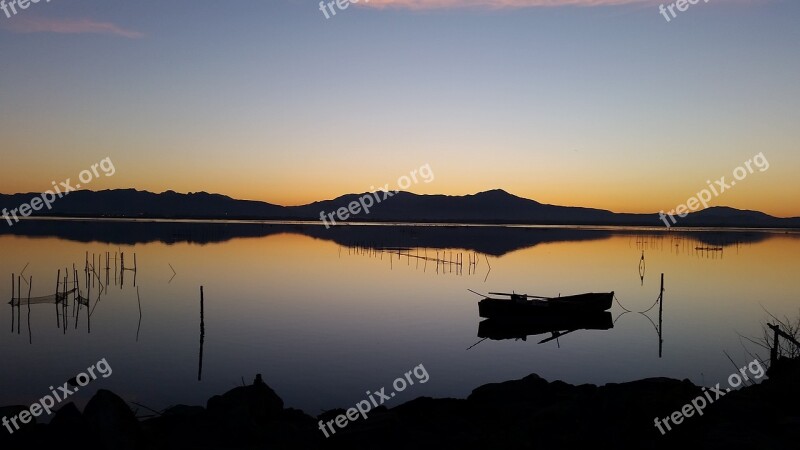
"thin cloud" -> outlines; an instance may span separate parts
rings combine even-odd
[[[131,39],[136,39],[144,37],[144,33],[128,30],[109,22],[98,22],[88,18],[80,19],[57,19],[34,17],[30,18],[26,17],[17,17],[6,27],[11,31],[19,33],[47,33],[70,34],[103,34],[123,37]]]
[[[396,8],[417,10],[459,8],[480,8],[495,9],[541,7],[576,6],[608,6],[653,3],[657,0],[360,0],[356,5],[377,8]]]

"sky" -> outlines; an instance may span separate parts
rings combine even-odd
[[[800,2],[790,0],[702,0],[667,20],[659,11],[660,0],[374,0],[321,10],[318,0],[153,1],[43,0],[0,16],[0,193],[41,192],[108,157],[114,162],[114,176],[99,176],[83,189],[133,188],[152,191],[209,192],[294,206],[389,184],[427,164],[436,178],[411,185],[407,190],[422,194],[464,195],[497,188],[545,203],[643,213],[673,209],[722,176],[730,183],[734,169],[761,153],[770,168],[755,171],[710,201],[711,205],[760,210],[781,217],[800,216],[800,26]]]

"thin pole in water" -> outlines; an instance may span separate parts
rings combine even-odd
[[[12,293],[11,303],[12,313],[11,315],[12,319],[12,328],[11,332],[13,333],[15,328],[14,327],[14,297],[15,293],[14,284],[14,274],[12,273],[11,277],[12,283],[11,281]]]
[[[662,318],[663,310],[663,305],[664,295],[663,297],[664,289],[664,275],[662,272],[661,277],[661,283],[659,305],[659,358],[662,358],[663,340],[662,328],[663,324]]]
[[[60,283],[60,270],[59,268],[57,275],[57,281],[55,295],[55,304],[56,310],[57,324],[57,328],[61,328],[60,323],[58,308],[59,287]]]
[[[17,276],[17,294],[20,298],[18,299],[17,306],[17,330],[18,334],[21,334],[21,286],[20,282],[21,278],[20,276]]]
[[[198,381],[202,381],[203,354],[204,344],[205,327],[204,322],[204,297],[203,286],[201,286],[200,291],[201,295],[200,304],[201,322],[200,345],[199,363],[198,372]]]
[[[32,286],[32,276],[30,276],[29,279],[29,289],[27,302],[28,312],[28,322],[29,340],[29,344],[32,344],[31,320],[30,318],[31,314],[30,302],[30,298]]]

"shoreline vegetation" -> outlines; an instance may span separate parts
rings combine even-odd
[[[141,405],[130,405],[108,390],[98,390],[82,412],[71,402],[57,411],[49,424],[30,423],[12,435],[0,433],[1,448],[42,448],[46,446],[93,449],[155,449],[356,448],[412,449],[457,446],[464,448],[574,448],[579,445],[613,448],[675,448],[680,444],[693,448],[751,448],[794,449],[800,437],[800,386],[800,359],[779,359],[762,382],[730,392],[705,409],[704,415],[688,418],[663,436],[654,425],[654,418],[667,416],[702,394],[703,389],[687,380],[656,378],[603,385],[572,385],[559,381],[548,382],[533,373],[521,379],[479,386],[465,399],[421,397],[388,409],[382,406],[370,412],[368,419],[351,423],[327,439],[319,430],[319,422],[333,420],[345,409],[330,410],[315,418],[299,410],[284,407],[282,399],[257,375],[252,384],[235,388],[208,400],[206,407],[179,405],[155,412]],[[0,407],[0,415],[14,415],[27,406]]]

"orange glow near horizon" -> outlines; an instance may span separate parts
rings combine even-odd
[[[232,145],[225,135],[204,140],[198,137],[178,137],[180,130],[170,131],[163,136],[129,136],[123,131],[103,130],[92,146],[84,147],[80,138],[60,143],[58,130],[51,135],[30,136],[12,131],[3,144],[14,157],[3,159],[4,175],[0,180],[0,193],[41,192],[51,187],[51,181],[76,180],[81,171],[109,156],[116,169],[112,177],[101,176],[82,188],[96,190],[132,188],[154,192],[170,190],[183,193],[203,191],[287,206],[300,205],[373,190],[388,184],[389,189],[398,189],[398,179],[428,164],[433,175],[427,184],[421,176],[405,190],[419,194],[467,195],[497,188],[545,204],[597,208],[623,213],[648,213],[670,211],[724,175],[731,182],[733,170],[758,153],[758,148],[768,148],[769,168],[764,171],[755,170],[734,187],[709,201],[709,205],[761,211],[777,217],[800,217],[800,199],[795,168],[800,164],[800,155],[791,151],[792,141],[789,136],[775,136],[768,142],[741,141],[741,136],[725,136],[719,139],[690,135],[685,140],[693,145],[676,152],[674,143],[657,143],[645,150],[636,146],[648,136],[633,135],[618,139],[612,131],[565,144],[563,134],[529,136],[523,130],[520,137],[509,139],[492,130],[479,130],[446,138],[447,130],[434,129],[425,135],[408,134],[391,141],[391,130],[369,137],[369,142],[351,141],[347,135],[335,135],[329,143],[296,130],[298,143],[286,137],[240,136],[235,151],[221,152],[216,149]],[[52,151],[57,148],[69,152],[69,157]],[[285,151],[259,151],[286,147]],[[372,151],[376,146],[382,150],[377,154]]]
[[[537,183],[533,186],[523,182],[490,184],[484,183],[447,184],[441,183],[419,184],[410,186],[406,191],[422,195],[449,195],[454,196],[469,195],[493,189],[502,189],[514,195],[546,204],[604,209],[619,213],[652,213],[663,210],[668,212],[695,195],[701,189],[706,188],[704,183],[669,189],[665,185],[659,189],[635,184],[624,186],[596,186],[588,181],[573,184],[570,191],[562,190],[560,186]],[[351,183],[346,180],[333,181],[328,186],[324,182],[305,184],[287,183],[288,189],[275,186],[240,185],[232,183],[208,183],[204,186],[192,180],[176,180],[170,184],[151,182],[125,183],[125,178],[96,179],[87,188],[93,190],[133,188],[159,193],[169,190],[185,193],[202,191],[229,196],[236,199],[260,201],[285,206],[296,206],[335,198],[346,194],[366,192],[380,185],[361,183]],[[708,202],[709,206],[727,206],[739,209],[756,210],[778,217],[800,217],[798,205],[780,196],[787,194],[785,190],[753,181],[753,186],[745,187],[746,179],[739,189],[735,187]],[[50,182],[37,187],[29,183],[13,184],[6,179],[0,182],[0,192],[5,193],[41,192],[50,187]]]

